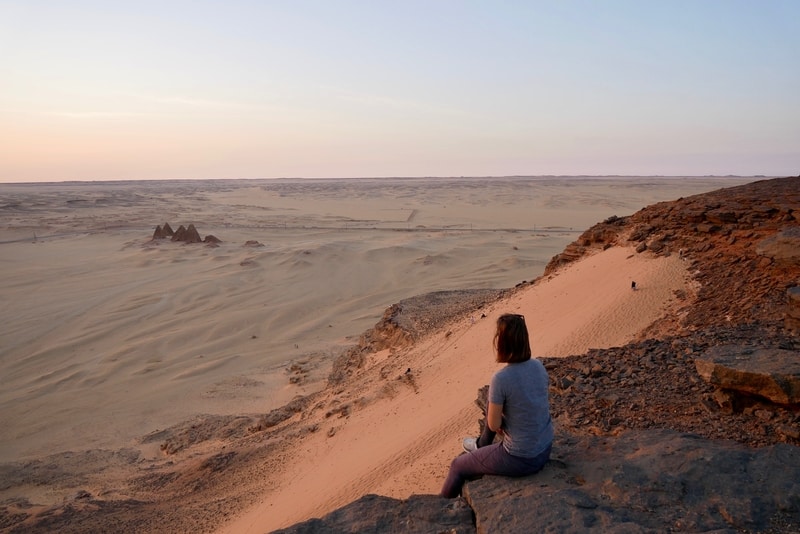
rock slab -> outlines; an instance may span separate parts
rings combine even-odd
[[[737,532],[797,532],[800,525],[800,449],[785,443],[755,450],[729,441],[709,440],[668,430],[630,431],[617,437],[557,436],[551,461],[539,474],[517,479],[489,476],[465,485],[465,497],[475,512],[477,533],[526,534],[532,532]]]
[[[800,285],[787,289],[787,298],[788,302],[785,320],[785,327],[790,331],[800,335]]]
[[[273,532],[285,534],[382,534],[386,533],[447,534],[471,534],[475,532],[472,511],[463,499],[448,499],[431,495],[413,495],[406,500],[401,500],[370,494],[328,514],[322,518],[316,518]]]
[[[695,360],[696,369],[701,377],[708,382],[721,388],[759,396],[779,404],[800,404],[800,352],[775,348],[751,348],[734,345],[721,345],[709,349]]]

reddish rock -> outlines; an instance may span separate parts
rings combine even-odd
[[[800,286],[796,286],[787,290],[787,298],[788,300],[785,321],[785,327],[790,331],[800,335]]]
[[[756,349],[734,345],[723,345],[710,349],[694,361],[699,375],[709,383],[724,389],[762,397],[779,404],[800,404],[800,355],[797,351],[774,348],[762,348]]]
[[[760,255],[767,257],[784,264],[800,266],[800,227],[793,226],[785,229],[772,236],[766,238],[759,242],[756,248],[756,252]]]

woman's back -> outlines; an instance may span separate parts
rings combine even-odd
[[[539,360],[531,359],[523,362],[508,364],[493,376],[489,391],[489,402],[503,406],[503,422],[504,436],[503,445],[508,452],[516,456],[525,457],[533,457],[538,455],[553,442],[553,428],[550,416],[548,388],[549,382],[545,368]]]

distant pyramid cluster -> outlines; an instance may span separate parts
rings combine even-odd
[[[213,235],[207,235],[204,239],[200,237],[199,233],[194,225],[190,223],[187,228],[181,224],[175,232],[168,222],[162,226],[158,225],[155,229],[152,238],[153,240],[170,238],[173,242],[196,243],[218,244],[222,241]]]

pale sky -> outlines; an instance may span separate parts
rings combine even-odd
[[[217,178],[540,175],[800,175],[800,1],[749,0],[443,1],[430,0],[130,1],[0,0],[0,182],[29,181]]]

